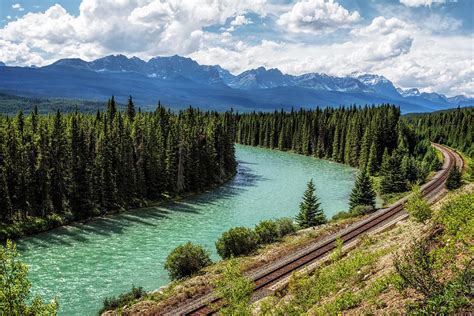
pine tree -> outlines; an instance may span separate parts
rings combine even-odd
[[[407,190],[407,182],[402,171],[401,164],[401,156],[396,151],[389,157],[387,152],[384,153],[384,157],[381,169],[381,174],[382,178],[380,183],[381,191],[383,194],[398,192],[403,192]]]
[[[300,204],[300,211],[296,218],[296,220],[300,227],[305,228],[320,225],[326,222],[326,218],[323,211],[320,206],[319,200],[315,194],[315,187],[312,179],[307,183],[307,188],[303,196],[303,200]]]
[[[376,195],[373,186],[372,182],[367,172],[361,171],[358,176],[356,180],[355,185],[351,193],[349,205],[350,205],[350,210],[354,209],[357,206],[370,206],[375,207],[375,199]]]
[[[133,121],[134,118],[136,113],[135,114],[135,109],[134,104],[132,100],[132,96],[130,95],[128,100],[127,111],[127,115],[129,119],[129,120]]]

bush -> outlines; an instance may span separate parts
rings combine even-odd
[[[412,195],[408,199],[404,207],[412,218],[416,221],[424,224],[428,220],[432,217],[432,212],[427,202],[423,198],[421,190],[419,186],[414,186]]]
[[[280,238],[290,234],[293,234],[297,230],[296,226],[291,218],[280,218],[275,221],[275,223],[277,227],[278,235]]]
[[[254,285],[252,281],[243,275],[236,260],[231,260],[226,265],[221,278],[214,282],[215,287],[215,291],[219,297],[223,299],[224,303],[224,307],[219,312],[220,315],[228,315],[232,316],[237,315],[251,315],[250,301]]]
[[[446,181],[446,188],[449,190],[453,190],[457,189],[461,186],[462,182],[462,180],[461,173],[457,167],[453,167]]]
[[[405,253],[398,256],[394,262],[395,270],[402,279],[405,286],[412,288],[421,294],[426,298],[430,297],[440,292],[441,285],[435,277],[434,259],[429,252],[429,245],[427,240],[422,239],[420,240],[415,240],[409,249]]]
[[[28,266],[19,259],[19,255],[17,251],[16,246],[11,240],[7,240],[5,247],[0,243],[0,315],[56,315],[59,306],[56,300],[51,301],[49,304],[44,302],[40,296],[31,297],[31,283],[28,278]]]
[[[121,294],[117,297],[110,297],[105,298],[103,302],[103,306],[99,312],[101,314],[108,310],[114,310],[118,308],[123,306],[128,305],[146,295],[146,291],[144,291],[142,287],[138,287],[132,286],[132,288],[129,292]]]
[[[278,229],[277,225],[274,221],[268,220],[263,220],[265,221],[261,221],[255,228],[255,231],[258,236],[259,243],[262,244],[266,244],[274,242],[278,240],[279,238]]]
[[[346,219],[352,217],[352,216],[349,212],[343,211],[339,211],[339,212],[335,214],[332,216],[332,220],[335,221],[343,219]]]
[[[194,274],[203,268],[211,264],[212,262],[209,256],[209,254],[202,246],[193,244],[191,242],[187,242],[187,243],[179,246],[174,249],[168,256],[164,267],[168,271],[170,278],[174,280],[190,276]]]
[[[236,256],[247,255],[255,251],[258,246],[258,235],[251,229],[243,227],[236,227],[229,230],[223,233],[216,243],[217,252],[223,259],[227,259]]]
[[[358,205],[351,209],[349,213],[352,216],[357,216],[369,214],[374,212],[375,211],[375,207],[371,205]]]

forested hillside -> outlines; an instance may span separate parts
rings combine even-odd
[[[458,149],[473,158],[474,158],[474,107],[468,108],[461,108],[424,114],[410,115],[407,116],[407,120],[414,126],[418,134],[425,136],[432,141],[441,143]]]
[[[409,182],[423,181],[431,170],[435,170],[440,166],[434,150],[430,145],[429,140],[417,134],[413,128],[400,119],[400,108],[390,105],[384,105],[376,107],[356,107],[332,109],[332,108],[283,112],[242,114],[237,116],[237,142],[242,144],[293,151],[298,153],[336,161],[356,167],[373,175],[382,175],[381,189],[383,193],[401,192],[407,189]]]
[[[48,218],[56,214],[71,219],[83,219],[111,210],[140,206],[149,200],[159,200],[165,195],[174,195],[201,191],[227,180],[235,173],[236,165],[234,154],[234,117],[229,113],[201,112],[193,108],[174,114],[160,106],[153,112],[137,113],[130,98],[127,111],[118,112],[113,97],[108,103],[107,111],[90,114],[75,113],[67,114],[59,113],[43,116],[34,112],[26,117],[21,111],[14,117],[0,116],[0,218],[3,223],[14,221],[25,221],[31,217]]]

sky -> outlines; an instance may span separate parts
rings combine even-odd
[[[219,65],[235,74],[261,66],[280,69],[283,73],[296,74],[315,72],[343,76],[356,72],[382,74],[401,88],[418,88],[422,91],[443,93],[449,96],[461,94],[474,97],[474,0],[231,0],[5,0],[0,0],[0,61],[12,66],[47,65],[59,59],[75,57],[92,60],[111,54],[123,54],[129,57],[136,56],[145,60],[155,56],[181,55],[192,58],[201,64]]]

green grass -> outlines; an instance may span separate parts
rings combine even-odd
[[[276,305],[276,297],[271,297],[262,304],[262,315],[299,315],[306,312],[323,299],[336,293],[350,284],[360,284],[364,275],[369,271],[378,258],[388,253],[392,249],[384,249],[373,252],[366,251],[363,246],[361,249],[356,250],[348,256],[341,258],[337,253],[341,251],[336,250],[332,257],[332,264],[322,267],[318,269],[310,275],[306,274],[294,274],[291,278],[288,287],[288,294],[291,299],[284,304]],[[349,308],[355,304],[358,299],[354,296],[349,294],[341,298],[338,302],[334,303],[334,308]]]

